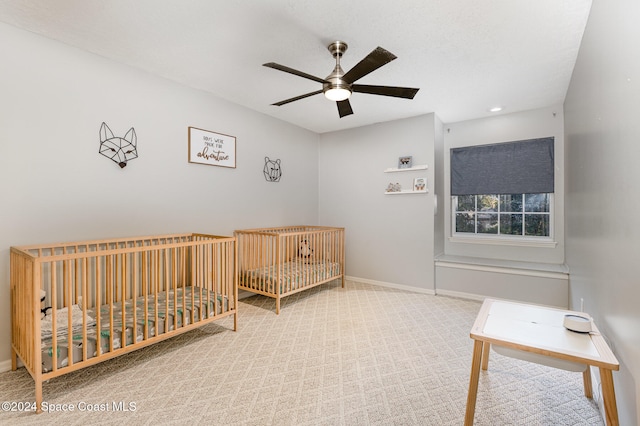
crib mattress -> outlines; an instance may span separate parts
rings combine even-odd
[[[190,286],[169,291],[147,296],[146,305],[147,316],[145,320],[145,299],[141,297],[124,301],[124,322],[123,318],[123,302],[117,302],[112,305],[102,305],[99,310],[100,328],[98,333],[96,309],[87,309],[87,357],[91,358],[97,356],[97,347],[99,342],[101,354],[122,348],[122,338],[126,339],[126,346],[136,342],[143,341],[146,330],[147,339],[172,330],[191,323],[191,311],[196,322],[200,320],[200,306],[204,306],[202,317],[204,319],[230,310],[228,297],[216,294],[201,288]],[[56,356],[58,369],[67,366],[69,362],[69,337],[68,326],[57,328]],[[83,324],[74,324],[71,333],[73,358],[74,364],[83,360]],[[42,336],[42,360],[43,372],[51,371],[53,364],[53,336],[45,331]],[[134,324],[134,309],[136,314],[136,324]],[[110,322],[111,314],[113,318],[113,328]]]
[[[279,265],[272,265],[244,271],[241,274],[241,285],[246,286],[252,286],[252,283],[264,283],[267,287],[266,291],[270,293],[275,293],[274,283],[280,283],[280,293],[283,294],[288,291],[294,290],[339,276],[341,272],[339,262],[319,261],[307,263],[292,261],[290,262],[285,262]]]

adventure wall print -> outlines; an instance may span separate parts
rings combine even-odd
[[[281,167],[281,163],[280,159],[273,161],[269,157],[265,157],[265,165],[263,171],[266,180],[270,182],[279,182],[282,175]]]
[[[236,168],[236,138],[232,136],[217,133],[193,127],[188,128],[189,153],[188,162],[194,163],[225,167],[232,168]]]
[[[133,127],[126,133],[124,137],[116,137],[104,121],[100,128],[100,142],[99,153],[109,158],[122,168],[126,166],[129,161],[138,157],[137,150],[137,138],[136,133]]]

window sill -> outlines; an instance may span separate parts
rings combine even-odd
[[[449,237],[449,241],[453,243],[476,244],[489,245],[512,246],[530,247],[553,248],[557,246],[558,242],[548,239],[542,240],[527,238],[493,238],[471,237],[454,236]]]
[[[443,254],[435,257],[435,265],[443,267],[454,267],[464,269],[480,269],[484,268],[488,270],[499,269],[530,271],[531,273],[548,274],[566,279],[569,273],[569,269],[567,265],[563,264],[556,264],[529,262],[515,261],[500,259],[493,259],[474,257],[450,255]]]

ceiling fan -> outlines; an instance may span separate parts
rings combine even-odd
[[[329,44],[328,49],[336,60],[336,65],[332,73],[324,79],[272,62],[263,64],[263,66],[286,72],[321,83],[322,89],[272,104],[276,106],[280,106],[318,94],[323,93],[328,100],[336,101],[340,118],[354,113],[348,100],[353,92],[387,96],[409,99],[413,99],[419,89],[415,88],[354,84],[356,81],[397,58],[396,56],[381,47],[376,48],[345,74],[340,65],[340,59],[349,46],[340,40]]]

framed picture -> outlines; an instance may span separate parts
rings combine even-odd
[[[232,136],[217,133],[193,127],[188,127],[188,162],[225,167],[236,168],[236,138]]]
[[[398,169],[404,169],[411,168],[412,166],[412,156],[402,156],[404,157],[399,157],[398,164]]]
[[[425,191],[426,189],[426,178],[415,178],[413,184],[413,190],[416,191]]]

